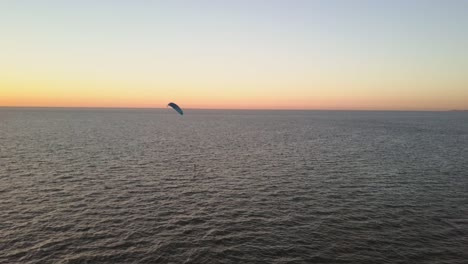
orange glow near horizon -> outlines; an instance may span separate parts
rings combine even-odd
[[[132,85],[132,80],[124,81],[107,81],[101,80],[75,81],[68,81],[65,77],[53,79],[47,75],[20,81],[18,76],[8,79],[0,79],[0,106],[16,107],[87,107],[132,108],[164,108],[168,102],[173,101],[185,108],[218,109],[285,109],[350,110],[438,110],[467,109],[468,92],[460,88],[450,90],[445,88],[444,93],[440,93],[438,88],[429,89],[425,85],[425,91],[416,84],[414,89],[391,89],[384,87],[378,90],[371,88],[372,83],[368,84],[358,83],[347,80],[348,84],[357,88],[340,88],[346,84],[324,80],[316,80],[317,84],[297,83],[291,84],[292,88],[285,88],[286,84],[275,85],[268,81],[259,81],[253,84],[246,82],[239,82],[228,85],[221,82],[212,83],[205,81],[176,81],[165,80],[160,83],[147,81]]]
[[[55,88],[20,88],[6,89],[0,86],[0,106],[15,107],[82,107],[127,108],[164,108],[168,102],[173,101],[186,108],[215,109],[270,109],[351,110],[438,110],[467,109],[467,103],[464,97],[453,97],[441,98],[436,96],[410,95],[401,96],[381,95],[369,95],[349,94],[339,95],[331,93],[303,94],[298,95],[292,94],[270,94],[246,93],[226,92],[217,94],[206,91],[200,93],[187,91],[182,94],[157,90],[144,93],[131,93],[131,90],[117,89],[113,94],[111,88],[102,91],[90,89],[62,90]]]

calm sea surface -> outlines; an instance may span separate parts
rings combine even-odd
[[[380,112],[312,111],[220,111],[186,110],[186,115],[180,116],[171,109],[145,110],[107,109],[29,109],[1,108],[0,113],[0,263],[468,263],[468,112]]]

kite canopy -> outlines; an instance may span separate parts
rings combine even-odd
[[[172,102],[171,102],[167,105],[173,108],[175,110],[181,115],[183,115],[183,110],[176,104]]]

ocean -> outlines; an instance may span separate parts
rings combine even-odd
[[[468,263],[468,112],[313,111],[186,110],[183,117],[171,109],[83,109],[61,108],[0,108],[0,263],[452,263]]]

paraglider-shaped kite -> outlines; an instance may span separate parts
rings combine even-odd
[[[171,107],[181,115],[183,115],[183,110],[176,104],[172,102],[171,102],[167,105]]]

